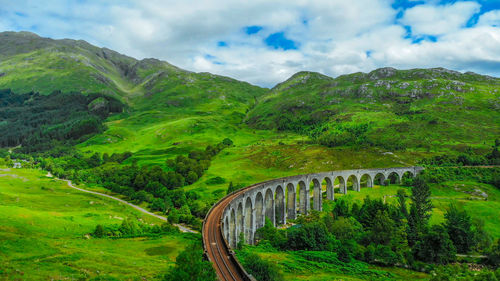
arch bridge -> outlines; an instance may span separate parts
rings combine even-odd
[[[263,226],[267,217],[275,226],[286,224],[287,220],[296,218],[298,214],[308,214],[311,209],[321,211],[323,198],[322,194],[326,191],[326,200],[335,200],[335,193],[341,193],[346,194],[353,191],[359,191],[363,188],[372,188],[374,183],[382,184],[386,180],[396,183],[401,181],[402,177],[414,177],[424,168],[420,167],[400,167],[394,168],[343,170],[302,175],[281,178],[259,183],[231,193],[216,204],[208,213],[203,226],[203,239],[206,256],[217,266],[216,252],[208,244],[215,246],[220,255],[219,259],[224,260],[224,256],[229,260],[224,264],[235,262],[234,268],[239,268],[240,273],[246,274],[230,249],[236,247],[242,232],[247,243],[252,245],[255,241],[255,233],[257,229]],[[227,253],[222,253],[221,247],[224,247]],[[221,279],[220,268],[216,271]],[[215,241],[217,236],[221,236],[219,242]],[[311,196],[313,204],[310,206]]]

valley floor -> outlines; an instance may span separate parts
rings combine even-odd
[[[91,238],[88,234],[94,231],[97,224],[107,225],[120,224],[126,218],[136,218],[148,224],[159,224],[163,222],[116,201],[69,188],[66,183],[48,177],[40,170],[14,169],[1,169],[0,174],[0,239],[0,280],[85,280],[100,276],[116,277],[120,280],[154,280],[171,266],[178,254],[195,234],[174,234],[157,237],[147,237],[112,239],[101,239]]]

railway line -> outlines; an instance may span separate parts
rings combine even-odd
[[[202,230],[203,244],[206,257],[211,261],[219,280],[229,281],[233,280],[238,281],[242,280],[247,281],[255,281],[255,279],[248,274],[237,260],[233,251],[229,248],[228,244],[223,235],[221,227],[221,223],[224,210],[231,202],[232,200],[248,190],[265,183],[263,182],[243,188],[226,196],[214,205],[207,214],[203,224]]]
[[[246,280],[240,274],[239,265],[235,260],[231,258],[232,254],[222,234],[220,224],[223,211],[227,204],[229,204],[236,194],[231,194],[220,201],[211,209],[207,216],[203,226],[203,237],[205,249],[205,253],[214,266],[218,277],[221,280]]]

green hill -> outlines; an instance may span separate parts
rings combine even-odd
[[[260,99],[258,104],[248,115],[246,121],[249,125],[256,128],[294,131],[308,135],[318,143],[333,147],[354,145],[372,147],[378,147],[390,150],[401,150],[408,149],[430,151],[462,150],[466,145],[478,148],[489,148],[492,142],[500,133],[500,115],[498,111],[500,107],[500,79],[468,72],[464,74],[442,68],[428,69],[398,70],[391,68],[381,68],[368,73],[358,73],[341,76],[334,79],[315,72],[299,72],[284,82],[277,85],[264,97]]]
[[[195,73],[183,70],[163,61],[152,59],[138,60],[105,48],[96,47],[82,40],[73,40],[69,39],[55,40],[48,38],[44,38],[29,32],[0,32],[0,88],[10,88],[13,92],[20,93],[32,91],[48,94],[56,90],[66,92],[101,93],[120,96],[132,104],[136,101],[140,104],[157,104],[161,98],[160,105],[175,107],[191,105],[193,103],[205,103],[209,100],[216,97],[225,100],[229,103],[253,100],[253,96],[257,96],[264,93],[263,89],[232,79],[204,73]]]
[[[80,40],[56,40],[40,37],[30,32],[1,32],[0,37],[0,89],[9,89],[16,94],[22,94],[32,91],[47,95],[55,91],[70,92],[80,92],[84,94],[98,93],[116,97],[131,106],[123,114],[112,117],[107,124],[108,130],[101,135],[90,140],[82,146],[99,151],[131,151],[149,155],[153,154],[164,161],[164,153],[156,151],[172,146],[171,136],[180,137],[188,133],[196,144],[182,144],[176,148],[184,146],[196,146],[199,142],[206,144],[220,141],[225,132],[238,130],[235,126],[241,123],[245,114],[259,96],[265,94],[268,90],[230,78],[206,73],[195,73],[180,69],[166,62],[154,59],[137,60],[105,48],[99,48]]]

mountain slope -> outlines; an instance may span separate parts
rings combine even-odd
[[[286,81],[275,86],[268,95],[261,98],[257,106],[248,114],[246,122],[256,128],[286,130],[308,134],[317,142],[330,146],[350,146],[355,144],[365,146],[374,146],[394,150],[411,148],[429,150],[439,148],[445,150],[459,150],[464,146],[469,145],[485,148],[490,146],[493,141],[500,133],[500,79],[471,73],[461,73],[440,68],[431,69],[398,70],[391,68],[383,68],[367,73],[358,73],[341,76],[335,79],[314,72],[299,72]]]
[[[69,92],[76,91],[88,94],[96,92],[117,97],[130,105],[126,113],[112,117],[107,124],[108,130],[84,143],[82,147],[99,150],[124,151],[142,151],[147,155],[152,147],[159,149],[167,148],[180,140],[172,140],[188,132],[195,144],[180,144],[192,146],[199,142],[206,144],[213,142],[217,143],[226,132],[235,132],[256,99],[266,93],[268,90],[237,80],[207,73],[195,73],[178,68],[166,62],[155,59],[137,60],[105,48],[99,48],[80,40],[56,40],[40,37],[30,32],[2,32],[0,36],[0,88],[10,88],[15,93],[21,94],[32,91],[47,95],[55,91]],[[159,158],[165,156],[160,153]]]
[[[127,101],[144,105],[184,106],[190,104],[184,100],[180,101],[174,97],[180,95],[189,96],[193,99],[199,99],[198,103],[204,103],[208,100],[215,97],[242,102],[253,101],[254,97],[263,94],[265,90],[247,83],[224,77],[200,73],[194,73],[180,69],[165,62],[154,59],[137,60],[105,48],[99,48],[81,40],[72,40],[68,39],[58,40],[40,37],[35,34],[27,32],[1,32],[0,37],[0,88],[10,88],[13,92],[22,93],[32,91],[48,94],[56,90],[65,92],[76,91],[87,93],[98,92],[122,97]],[[158,103],[165,95],[169,101]]]

